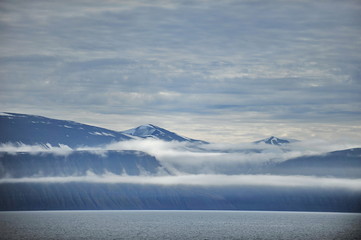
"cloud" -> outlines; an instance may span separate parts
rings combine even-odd
[[[0,179],[0,184],[13,183],[61,183],[78,182],[95,183],[118,184],[131,184],[154,185],[161,185],[172,186],[176,185],[197,186],[215,186],[219,187],[226,186],[251,186],[300,188],[326,188],[343,189],[355,191],[361,191],[361,179],[326,178],[307,176],[288,176],[266,175],[206,175],[202,174],[198,175],[162,176],[126,176],[110,174],[102,175],[96,175],[89,173],[85,176],[52,177],[30,178],[6,178]]]
[[[173,185],[208,186],[256,186],[298,188],[331,188],[361,191],[361,179],[355,179],[293,175],[275,175],[263,174],[268,171],[254,171],[275,162],[281,162],[293,158],[306,155],[323,154],[333,150],[339,150],[341,146],[319,141],[295,142],[287,146],[281,147],[262,144],[200,144],[193,144],[186,142],[169,142],[153,139],[136,139],[138,140],[123,141],[96,148],[92,147],[85,147],[73,149],[66,146],[54,147],[49,144],[45,145],[4,144],[0,145],[0,152],[6,152],[11,154],[28,153],[33,155],[47,153],[65,156],[75,151],[85,151],[106,156],[107,151],[135,150],[145,152],[155,157],[168,172],[160,173],[156,176],[143,175],[137,176],[117,175],[107,172],[102,175],[96,175],[90,169],[84,176],[63,176],[43,177],[39,175],[31,177],[12,178],[6,177],[0,179],[0,183],[60,183],[73,182],[138,184]]]
[[[279,134],[287,134],[290,130],[305,137],[315,133],[326,139],[337,134],[330,130],[334,127],[343,134],[356,138],[361,136],[352,128],[360,127],[357,121],[360,115],[360,71],[359,40],[361,20],[359,16],[360,4],[352,0],[324,2],[302,1],[265,3],[245,1],[200,1],[183,4],[176,1],[109,1],[105,2],[91,1],[48,2],[37,1],[2,1],[0,21],[1,30],[0,59],[1,102],[4,110],[33,113],[43,115],[74,116],[74,120],[106,124],[114,129],[133,127],[123,121],[103,120],[111,116],[143,124],[144,119],[167,124],[211,141],[220,137],[230,142],[247,139],[258,129],[265,135],[271,130]],[[201,125],[212,125],[227,136],[214,136],[199,129]],[[305,132],[305,126],[314,130]],[[233,130],[227,130],[230,125]]]
[[[44,145],[6,144],[0,144],[0,152],[6,152],[12,154],[25,153],[29,153],[33,155],[45,153],[49,153],[66,156],[70,154],[74,151],[88,151],[94,154],[105,156],[107,151],[114,151],[132,150],[144,152],[153,156],[167,169],[174,174],[230,174],[247,173],[250,171],[260,171],[263,165],[286,161],[290,159],[302,156],[325,154],[332,151],[360,147],[360,144],[340,144],[337,142],[328,142],[320,140],[312,140],[295,142],[287,146],[280,147],[266,144],[255,144],[251,143],[243,144],[222,144],[218,143],[204,144],[197,144],[173,141],[169,142],[155,139],[135,139],[133,140],[116,142],[99,147],[81,147],[73,149],[65,145],[55,147],[48,144]]]
[[[240,171],[248,165],[256,166],[260,164],[272,161],[281,161],[296,155],[289,153],[284,153],[281,149],[264,146],[250,145],[242,146],[232,149],[232,146],[218,145],[197,145],[191,143],[174,141],[169,142],[153,139],[139,139],[137,140],[123,141],[107,145],[101,150],[136,150],[145,152],[157,158],[163,166],[174,173],[179,174],[183,172],[190,173],[208,173]],[[76,150],[94,150],[98,148],[83,147]],[[296,156],[300,155],[297,152]],[[248,146],[251,150],[247,149]]]
[[[0,152],[6,152],[12,154],[25,153],[29,153],[33,155],[44,153],[51,153],[55,155],[67,155],[69,154],[74,150],[68,146],[63,144],[59,144],[59,146],[53,146],[49,143],[44,145],[29,145],[21,143],[13,144],[15,143],[2,143],[4,144],[0,144]]]
[[[101,148],[102,149],[85,147],[76,150],[96,151],[117,150],[136,150],[144,152],[156,157],[163,166],[175,174],[189,173],[198,174],[214,174],[219,173],[230,174],[243,173],[260,168],[265,164],[280,162],[302,156],[325,154],[329,152],[344,149],[360,147],[360,144],[341,144],[334,142],[328,142],[320,140],[311,140],[304,142],[296,142],[287,146],[281,147],[264,144],[255,144],[251,143],[245,144],[205,144],[197,145],[186,142],[167,142],[155,139],[136,139],[138,140],[123,141],[107,145]]]

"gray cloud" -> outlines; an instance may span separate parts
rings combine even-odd
[[[263,129],[258,135],[267,135],[270,128],[278,134],[291,134],[290,129],[304,137],[310,137],[304,131],[304,125],[314,129],[312,133],[325,138],[332,136],[332,128],[343,129],[342,134],[355,138],[360,137],[353,129],[361,127],[356,121],[360,116],[360,47],[361,5],[356,1],[315,2],[311,1],[273,1],[269,3],[250,1],[199,1],[183,4],[176,1],[108,1],[100,3],[95,1],[48,2],[50,1],[1,1],[0,6],[0,41],[0,100],[5,110],[56,116],[72,115],[74,120],[104,124],[116,129],[122,130],[132,126],[117,119],[147,119],[176,128],[207,140],[218,138],[199,130],[200,125],[219,125],[216,130],[228,135],[228,141],[255,135],[252,128]],[[114,117],[110,123],[103,119]],[[260,126],[253,127],[254,122],[260,122]]]
[[[52,153],[56,155],[66,155],[70,154],[73,150],[69,146],[61,144],[60,145],[59,147],[55,146],[53,146],[49,143],[45,145],[28,145],[20,143],[16,144],[12,143],[7,143],[3,144],[0,144],[0,152],[6,152],[12,154],[17,154],[21,152],[28,153],[36,155],[36,154],[47,153]]]

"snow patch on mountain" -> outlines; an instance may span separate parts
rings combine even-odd
[[[102,136],[106,136],[115,137],[113,134],[104,132],[89,132],[89,134],[93,135]]]

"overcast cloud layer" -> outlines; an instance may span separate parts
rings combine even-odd
[[[20,112],[73,120],[110,128],[116,130],[124,130],[145,123],[152,123],[190,137],[216,142],[236,142],[255,140],[270,135],[302,139],[313,137],[329,139],[338,137],[340,141],[361,138],[361,126],[359,122],[361,115],[361,2],[356,0],[336,1],[231,1],[77,1],[9,1],[0,1],[0,97],[1,111]]]

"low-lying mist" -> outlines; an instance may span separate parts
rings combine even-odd
[[[97,175],[91,172],[87,172],[87,174],[83,176],[49,177],[10,178],[6,178],[0,179],[0,183],[63,183],[76,182],[95,183],[118,184],[131,184],[154,185],[164,185],[168,186],[177,185],[202,186],[258,186],[269,187],[308,188],[328,188],[343,189],[355,191],[361,191],[361,179],[351,179],[333,178],[306,176],[290,176],[268,175],[231,175],[209,174],[186,175],[172,176],[135,176],[117,175],[110,173],[101,175]]]
[[[298,142],[283,146],[276,146],[264,144],[197,144],[186,142],[169,142],[153,139],[138,139],[134,140],[115,142],[107,145],[96,147],[81,147],[73,149],[65,145],[53,146],[49,144],[41,145],[7,144],[0,145],[0,152],[11,154],[26,154],[37,155],[52,154],[66,158],[73,152],[85,152],[98,155],[102,158],[107,158],[107,154],[111,151],[119,151],[132,150],[144,152],[155,157],[166,171],[161,171],[150,176],[141,171],[139,176],[129,176],[125,171],[118,175],[106,169],[102,172],[95,173],[90,168],[86,175],[46,176],[40,173],[36,175],[16,178],[3,174],[4,178],[0,179],[0,183],[44,183],[83,182],[106,183],[150,184],[169,185],[229,186],[256,186],[324,188],[340,188],[361,191],[361,179],[357,178],[325,176],[301,176],[304,174],[285,175],[271,174],[263,170],[273,164],[285,162],[290,159],[302,156],[326,154],[331,151],[338,150],[346,145],[328,144],[318,141],[304,143]],[[355,145],[347,145],[347,147],[355,147]]]
[[[276,146],[264,144],[197,144],[186,142],[178,142],[176,141],[168,142],[155,139],[137,139],[135,140],[115,142],[110,144],[97,147],[89,147],[85,146],[73,149],[65,145],[53,146],[49,144],[42,145],[8,144],[4,144],[0,145],[0,152],[6,152],[12,154],[24,153],[34,154],[51,153],[55,155],[68,155],[74,151],[85,151],[106,156],[107,151],[112,150],[118,151],[127,150],[135,150],[147,153],[155,157],[165,167],[175,174],[189,173],[196,174],[236,173],[246,168],[249,169],[259,168],[270,163],[281,162],[294,158],[302,156],[325,154],[331,151],[355,147],[355,144],[332,144],[318,140],[303,142],[296,142],[283,146]]]

